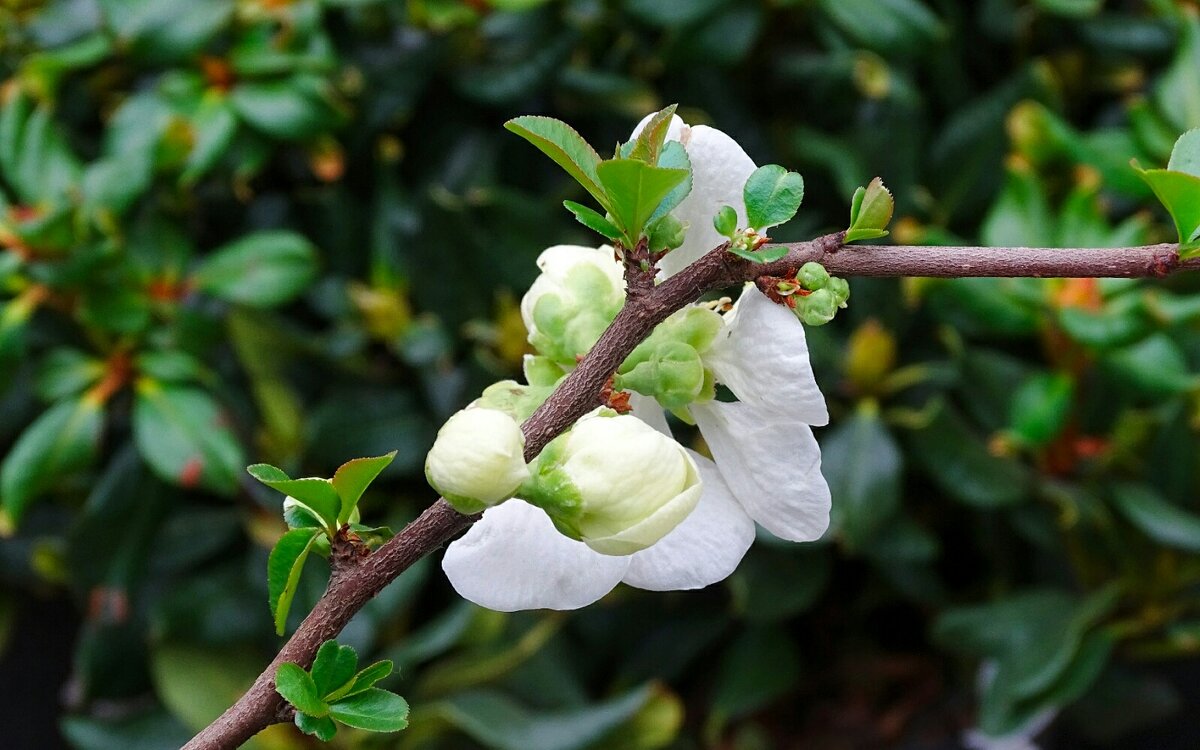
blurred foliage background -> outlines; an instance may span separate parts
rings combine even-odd
[[[690,123],[709,122],[734,135],[759,163],[775,161],[805,173],[809,201],[778,239],[800,239],[844,226],[852,189],[879,174],[898,196],[897,242],[1103,246],[1172,240],[1171,227],[1127,162],[1162,165],[1177,134],[1200,123],[1200,15],[1194,2],[1109,0],[0,0],[0,497],[0,629],[5,748],[175,748],[231,702],[278,648],[266,604],[266,551],[283,530],[278,496],[247,479],[245,464],[267,460],[296,474],[328,476],[346,458],[400,450],[393,467],[363,503],[365,518],[399,527],[433,500],[419,469],[438,423],[492,381],[518,373],[525,337],[515,305],[546,245],[594,242],[559,205],[580,192],[501,123],[515,114],[551,114],[573,123],[594,144],[616,143],[645,112],[674,101]],[[356,618],[341,640],[402,667],[387,684],[414,703],[412,728],[393,737],[337,736],[338,748],[953,748],[972,725],[1003,735],[1033,719],[1054,716],[1044,747],[1196,747],[1198,725],[1183,707],[1200,668],[1200,525],[1197,460],[1200,279],[1159,281],[1013,280],[854,280],[851,311],[809,338],[835,421],[820,434],[836,515],[825,542],[797,547],[762,538],[730,581],[702,592],[656,595],[623,588],[582,613],[491,614],[456,599],[432,558],[410,570]],[[310,746],[285,725],[255,739],[258,749]],[[307,570],[293,620],[319,595],[324,582],[316,565]]]

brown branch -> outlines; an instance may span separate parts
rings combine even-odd
[[[823,263],[832,274],[844,276],[1017,277],[1161,277],[1178,270],[1200,270],[1200,259],[1180,261],[1175,244],[1113,249],[1071,249],[885,246],[843,246],[843,232],[792,245],[786,258],[767,265],[754,264],[716,248],[678,274],[642,294],[630,296],[621,312],[581,363],[538,410],[521,426],[526,437],[525,457],[530,461],[555,437],[598,405],[597,396],[618,366],[661,321],[709,291],[726,288],[767,275],[783,276],[809,260]],[[322,641],[335,637],[364,604],[406,569],[471,525],[478,517],[461,515],[441,499],[374,553],[336,571],[325,594],[255,683],[231,708],[189,742],[183,750],[232,750],[288,712],[273,686],[277,666],[288,661],[308,667]]]

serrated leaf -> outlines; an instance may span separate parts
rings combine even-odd
[[[327,528],[334,529],[339,525],[339,515],[342,505],[341,496],[330,480],[314,477],[291,479],[287,474],[275,467],[267,464],[256,464],[247,467],[247,472],[261,483],[297,500],[318,516]]]
[[[49,489],[65,475],[84,467],[93,460],[103,426],[104,411],[101,402],[85,397],[57,403],[41,415],[22,432],[0,466],[0,494],[5,512],[13,523],[18,522],[32,500]]]
[[[1178,138],[1173,147],[1167,170],[1182,172],[1193,176],[1200,177],[1200,128],[1195,128],[1186,132]]]
[[[275,675],[276,691],[297,710],[316,718],[324,717],[330,714],[330,708],[320,699],[314,682],[310,674],[297,664],[286,662],[279,666]]]
[[[629,158],[639,159],[650,164],[658,164],[658,158],[676,110],[678,105],[673,104],[655,113],[638,134],[628,154],[621,153]]]
[[[357,674],[342,697],[346,697],[360,693],[372,688],[375,684],[389,676],[392,672],[394,667],[393,662],[389,660],[382,660],[363,669]]]
[[[317,694],[323,698],[340,689],[349,686],[355,678],[358,660],[357,652],[350,646],[340,645],[334,640],[327,640],[319,648],[311,670],[311,674],[317,689]]]
[[[293,497],[288,497],[283,501],[282,516],[290,528],[310,528],[323,529],[327,528],[327,522],[313,509]]]
[[[320,717],[313,717],[301,711],[296,711],[295,724],[298,729],[304,733],[316,737],[325,743],[333,740],[337,730],[335,722],[328,716]]]
[[[254,307],[273,307],[291,300],[309,286],[317,274],[317,255],[315,247],[304,236],[288,231],[260,231],[241,238],[218,249],[206,257],[196,270],[193,279],[197,289],[229,301]]]
[[[684,146],[680,143],[672,141],[666,144],[658,158],[657,166],[662,168],[681,169],[688,171],[685,179],[669,192],[667,196],[661,201],[646,224],[651,225],[679,206],[692,190],[693,182],[692,169],[690,159]]]
[[[397,452],[393,451],[382,456],[358,458],[347,462],[338,468],[330,483],[340,496],[341,508],[337,518],[339,523],[347,522],[365,490],[394,459]]]
[[[877,176],[867,186],[856,191],[852,204],[850,232],[858,230],[886,230],[894,212],[894,203],[891,193]],[[882,235],[859,235],[857,239],[875,238]]]
[[[371,688],[363,692],[349,696],[329,706],[329,715],[347,726],[374,732],[394,732],[407,728],[409,708],[408,703],[399,695],[377,688]]]
[[[594,210],[573,201],[565,200],[563,204],[575,217],[579,223],[613,241],[620,239],[622,235],[621,230],[606,218]]]
[[[286,625],[287,615],[296,592],[303,566],[315,540],[321,534],[320,530],[303,528],[291,530],[283,534],[270,553],[267,569],[269,604],[277,635],[283,635]],[[308,710],[296,704],[302,710]]]
[[[598,176],[598,169],[601,159],[594,149],[575,130],[565,123],[554,118],[539,116],[521,116],[505,122],[505,128],[528,141],[552,159],[578,182],[608,211],[612,212],[607,194]]]
[[[798,173],[790,172],[781,166],[772,164],[760,167],[753,172],[747,180],[743,188],[743,193],[749,226],[755,229],[762,230],[784,223],[789,220],[796,214],[804,196],[804,180]]]
[[[610,203],[608,210],[629,242],[636,242],[650,218],[664,200],[689,174],[688,170],[656,167],[634,159],[615,159],[603,162],[597,168],[597,174],[609,197]]]

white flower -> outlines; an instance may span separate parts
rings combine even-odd
[[[505,412],[487,408],[469,407],[454,414],[440,429],[434,444],[427,456],[425,470],[428,482],[462,512],[473,512],[510,498],[529,475],[523,455],[524,437],[517,422]]]
[[[729,205],[737,211],[739,228],[747,225],[743,194],[744,184],[757,167],[738,143],[722,131],[704,125],[690,126],[674,115],[666,139],[680,142],[688,153],[693,175],[692,189],[672,214],[687,226],[687,233],[683,244],[665,255],[658,265],[665,276],[672,276],[726,240],[713,226],[713,218],[722,206]],[[650,120],[650,114],[633,131],[634,138]]]
[[[615,316],[624,302],[625,293],[622,265],[615,259],[613,248],[604,245],[599,248],[561,245],[551,247],[541,253],[536,263],[542,272],[522,298],[520,309],[530,342],[540,351],[562,364],[573,365],[576,355],[585,353]]]
[[[537,499],[563,532],[605,555],[627,555],[646,549],[668,534],[696,508],[702,487],[696,464],[679,444],[632,416],[591,416],[581,419],[568,433],[542,452],[535,467],[535,480],[545,488]]]
[[[448,547],[442,566],[456,590],[467,599],[494,610],[575,609],[596,601],[619,583],[656,591],[703,588],[730,576],[754,540],[756,521],[776,536],[797,542],[821,538],[829,523],[830,491],[820,471],[820,452],[810,427],[828,424],[828,411],[811,369],[803,326],[792,313],[748,285],[712,346],[702,354],[706,367],[740,399],[735,403],[697,403],[689,407],[716,461],[691,454],[704,486],[697,508],[656,544],[627,556],[604,555],[558,532],[548,515],[517,498],[488,510],[469,532]],[[665,276],[675,273],[724,241],[712,226],[712,217],[723,204],[736,208],[741,226],[746,224],[741,188],[756,166],[736,142],[720,131],[703,126],[691,128],[675,117],[667,136],[684,144],[693,165],[693,190],[673,213],[690,225],[685,244],[667,254],[659,265]],[[653,399],[632,394],[633,414],[669,437],[664,411]]]

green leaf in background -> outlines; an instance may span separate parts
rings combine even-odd
[[[910,433],[910,456],[916,459],[935,482],[951,496],[970,505],[993,508],[1021,503],[1028,498],[1030,477],[1025,467],[1014,460],[995,456],[968,427],[961,416],[944,407],[927,427]]]
[[[338,112],[331,105],[328,84],[321,78],[302,74],[279,80],[249,81],[235,86],[229,95],[229,103],[242,119],[252,127],[270,136],[285,140],[300,140],[311,137],[327,129],[331,120],[336,121]]]
[[[881,178],[876,177],[865,187],[858,187],[852,199],[850,224],[844,241],[848,243],[862,240],[877,239],[888,235],[887,228],[894,213],[894,201],[890,192],[884,185]]]
[[[336,691],[350,684],[355,679],[358,661],[357,653],[352,647],[340,645],[334,640],[327,640],[319,648],[311,669],[311,673],[319,697],[326,698]]]
[[[330,742],[336,734],[337,728],[333,720],[329,716],[315,717],[298,710],[295,717],[295,724],[299,730],[309,735],[315,736],[324,742]]]
[[[254,307],[273,307],[291,300],[310,285],[317,272],[317,253],[312,244],[301,235],[287,231],[262,231],[244,237],[220,248],[205,258],[195,271],[194,278],[197,289],[229,301]]]
[[[312,676],[300,666],[293,663],[283,663],[278,667],[275,678],[277,692],[299,711],[316,718],[327,716],[330,712],[330,707],[321,700]]]
[[[316,529],[303,528],[290,530],[282,535],[271,551],[267,565],[268,599],[276,634],[283,635],[286,627],[288,613],[297,589],[304,564],[315,541],[322,533]]]
[[[1070,414],[1074,392],[1074,382],[1066,373],[1044,373],[1029,378],[1018,388],[1011,401],[1010,430],[1023,444],[1036,447],[1045,445],[1056,437],[1064,427]]]
[[[38,368],[36,387],[39,397],[47,401],[57,401],[79,394],[102,377],[105,372],[105,363],[101,360],[91,356],[81,350],[67,347],[61,347],[48,352],[42,360]]]
[[[408,725],[409,705],[403,698],[391,692],[372,687],[362,692],[344,698],[330,705],[329,714],[338,721],[351,727],[376,732],[395,732],[405,729]]]
[[[600,163],[595,170],[609,200],[609,211],[629,242],[636,242],[650,218],[673,189],[685,180],[689,174],[688,170],[655,167],[634,159],[615,159]]]
[[[622,235],[620,230],[607,219],[596,211],[588,207],[570,200],[565,200],[563,204],[575,217],[579,223],[613,241],[620,239]]]
[[[588,191],[599,204],[612,214],[612,209],[607,191],[602,187],[598,174],[598,169],[601,159],[594,149],[575,130],[565,123],[553,118],[538,116],[521,116],[505,122],[505,128],[528,141],[548,156]]]
[[[180,181],[185,185],[193,183],[210,171],[227,151],[237,134],[238,122],[236,114],[226,98],[222,95],[210,93],[198,104],[192,122],[196,135],[195,142],[189,154],[183,171],[180,176]]]
[[[728,646],[717,672],[716,691],[711,704],[715,720],[724,722],[744,716],[762,708],[794,688],[800,679],[799,661],[800,656],[793,640],[778,626],[759,626],[748,630]]]
[[[749,226],[760,231],[785,223],[795,216],[804,198],[804,181],[799,173],[790,172],[780,165],[771,164],[757,168],[747,180],[743,188],[743,194]]]
[[[31,501],[55,485],[62,477],[89,465],[95,457],[104,423],[103,405],[97,400],[85,396],[56,403],[25,429],[0,464],[0,493],[5,514],[14,524],[19,522]]]
[[[298,501],[317,516],[331,533],[336,531],[343,502],[338,491],[330,480],[315,477],[292,479],[280,469],[266,464],[257,464],[247,467],[247,472],[260,482]]]
[[[156,382],[143,377],[137,384],[133,412],[133,433],[140,453],[154,471],[164,480],[185,488],[200,487],[223,494],[231,494],[236,488],[245,462],[243,451],[224,412],[207,392],[195,388]]]
[[[262,668],[262,658],[254,652],[238,647],[217,647],[168,642],[153,645],[150,662],[151,674],[158,695],[166,707],[193,732],[201,730],[233,704],[253,682]],[[263,749],[263,743],[253,740],[244,746],[244,750]]]
[[[347,522],[366,489],[392,462],[396,455],[396,450],[382,456],[358,458],[347,462],[338,468],[330,481],[340,498],[340,510],[336,516],[339,523]]]
[[[1200,552],[1200,517],[1168,501],[1147,486],[1120,482],[1112,487],[1111,496],[1114,505],[1127,520],[1154,541],[1175,548],[1191,552]]]
[[[879,418],[877,406],[860,406],[851,419],[844,420],[826,435],[822,443],[822,471],[827,480],[833,500],[830,525],[836,528],[841,540],[851,549],[861,549],[870,544],[875,536],[891,525],[900,503],[903,460],[895,440]]]

